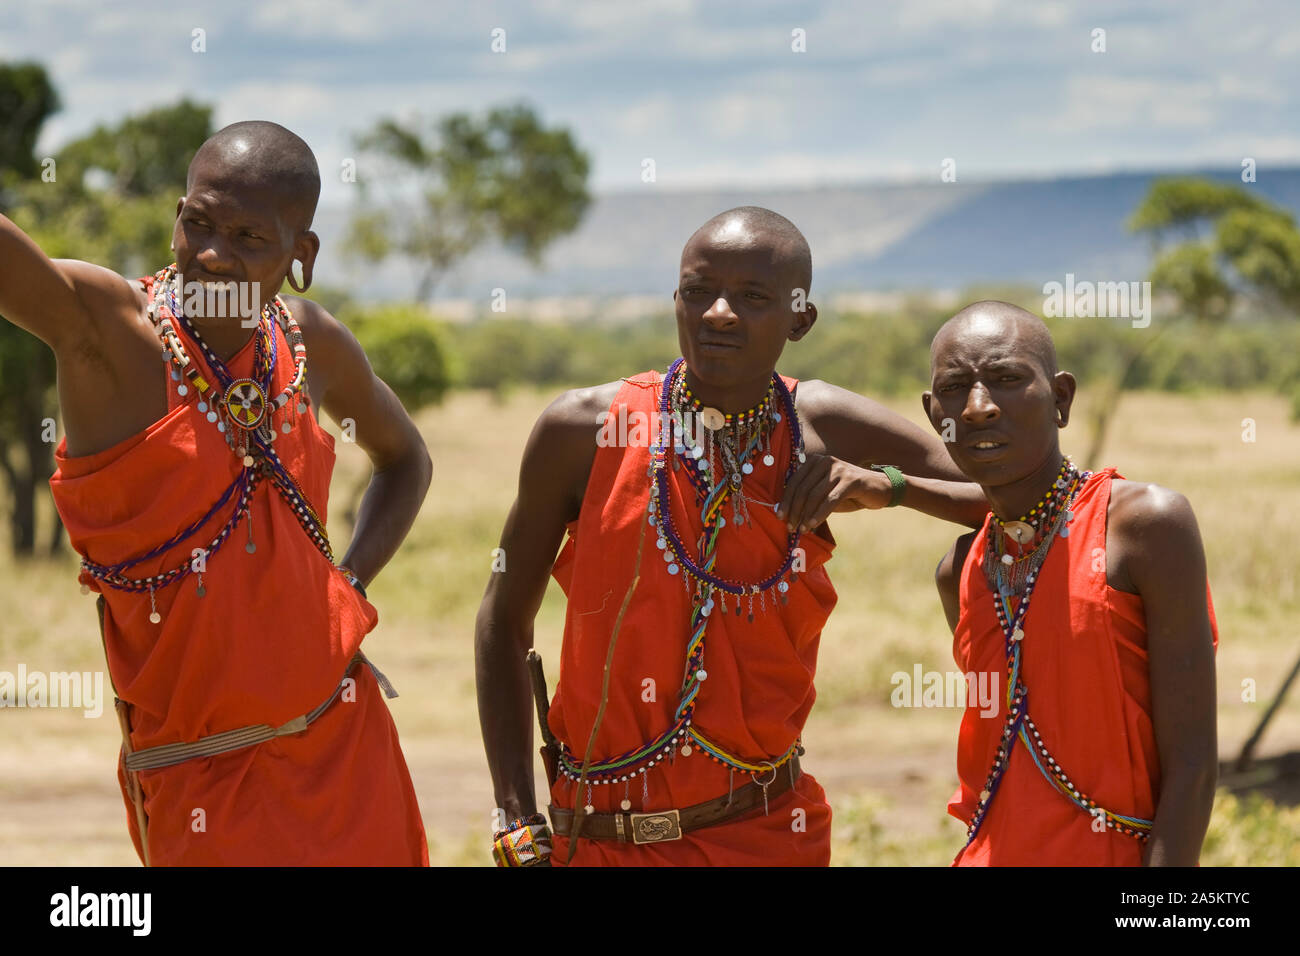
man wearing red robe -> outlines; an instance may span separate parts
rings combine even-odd
[[[870,400],[821,381],[797,382],[774,373],[785,344],[807,336],[818,315],[808,296],[812,263],[806,240],[787,219],[765,209],[743,207],[720,214],[699,229],[684,247],[674,303],[682,358],[665,374],[653,372],[561,395],[538,420],[523,456],[518,494],[500,540],[505,567],[490,579],[477,621],[476,653],[480,718],[498,806],[508,823],[498,842],[498,862],[529,862],[540,856],[533,777],[532,718],[525,655],[532,642],[533,621],[551,574],[567,594],[567,612],[557,687],[547,725],[560,747],[558,772],[549,795],[554,863],[582,865],[827,865],[830,855],[830,807],[820,785],[800,767],[802,729],[813,703],[818,641],[837,597],[824,567],[835,545],[825,520],[831,512],[903,504],[974,527],[987,507],[977,488],[961,480],[939,441]],[[503,839],[530,827],[522,854],[499,851]],[[891,475],[863,467],[871,463],[901,467]]]
[[[1059,431],[1067,425],[1076,386],[1073,376],[1059,370],[1049,331],[1038,317],[1005,302],[978,302],[957,313],[934,338],[931,355],[932,384],[922,401],[936,431],[949,433],[951,458],[985,493],[992,510],[979,531],[961,536],[939,566],[936,580],[954,639],[954,655],[961,671],[994,678],[1002,705],[994,717],[971,705],[963,715],[958,748],[959,787],[948,810],[968,826],[968,839],[954,865],[1196,865],[1210,817],[1217,773],[1214,656],[1217,634],[1200,534],[1191,507],[1184,496],[1156,485],[1124,479],[1113,467],[1082,474],[1060,451]]]
[[[46,343],[57,357],[59,401],[66,433],[58,447],[52,489],[72,544],[82,556],[82,589],[100,592],[103,639],[125,736],[119,773],[132,839],[142,860],[151,865],[427,864],[427,848],[416,798],[378,676],[359,655],[361,641],[378,621],[363,589],[400,546],[427,490],[432,468],[421,436],[392,392],[374,375],[355,337],[328,312],[306,299],[275,300],[284,280],[305,291],[320,241],[309,229],[321,185],[315,161],[303,140],[276,124],[250,121],[225,128],[205,143],[193,159],[173,232],[176,267],[136,283],[86,261],[51,260],[9,220],[0,216],[0,314]],[[349,418],[375,469],[350,546],[337,567],[324,531],[334,442],[315,417],[321,407],[337,420]],[[301,288],[291,276],[294,262],[302,264]]]

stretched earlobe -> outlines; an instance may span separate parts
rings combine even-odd
[[[303,276],[301,283],[295,280],[294,270],[294,266],[299,264],[299,259],[294,259],[291,264],[290,269],[286,277],[289,284],[294,291],[300,293],[304,293],[311,286],[311,272],[304,263],[302,268]]]

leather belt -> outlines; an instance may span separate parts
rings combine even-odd
[[[586,815],[579,837],[640,845],[678,840],[684,833],[723,823],[759,808],[765,808],[767,803],[791,790],[801,773],[797,754],[792,756],[785,767],[773,770],[774,777],[765,787],[759,782],[748,783],[728,795],[680,809],[640,812],[592,813]],[[554,834],[568,837],[572,831],[575,811],[552,806],[548,808]]]
[[[258,744],[276,737],[301,733],[318,718],[338,699],[352,670],[360,663],[368,666],[388,698],[395,698],[398,694],[389,681],[359,649],[350,662],[343,678],[328,699],[308,713],[297,717],[278,727],[267,725],[254,725],[200,738],[196,741],[169,744],[128,752],[124,755],[123,762],[126,769],[132,771],[159,769],[202,757],[209,757]]]

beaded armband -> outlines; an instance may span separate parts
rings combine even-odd
[[[493,857],[498,867],[550,866],[549,857],[552,851],[551,833],[544,816],[539,813],[512,821],[505,829],[495,833],[493,845]]]

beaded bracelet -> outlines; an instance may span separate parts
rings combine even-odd
[[[349,568],[340,564],[337,568],[345,577],[352,586],[360,593],[362,597],[368,599],[365,588],[357,575]]]
[[[525,818],[517,818],[504,829],[495,833],[493,844],[493,859],[499,867],[518,867],[544,865],[549,866],[549,857],[552,851],[551,833],[545,817],[538,812]]]
[[[869,468],[884,474],[889,479],[891,486],[891,498],[886,507],[896,507],[901,503],[906,489],[906,479],[902,472],[897,467],[890,465],[873,465]]]

